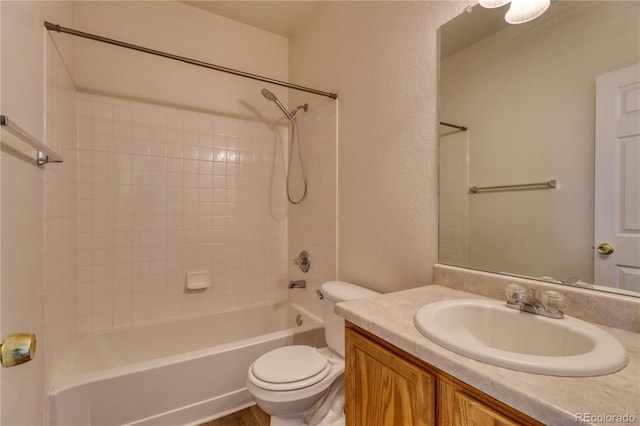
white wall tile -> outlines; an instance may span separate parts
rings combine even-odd
[[[273,130],[264,125],[126,100],[80,94],[78,98],[80,137],[78,201],[79,233],[77,239],[80,278],[78,324],[80,332],[96,331],[143,322],[212,312],[286,298],[286,292],[276,290],[286,279],[286,248],[287,234],[286,217],[273,217],[274,205],[285,206],[284,180],[280,180],[284,154],[269,147],[275,144]],[[184,289],[184,273],[196,269],[209,269],[213,286],[203,291],[191,293]],[[283,253],[275,257],[271,252],[275,246]]]

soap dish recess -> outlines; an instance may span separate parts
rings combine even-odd
[[[196,290],[208,288],[210,284],[209,279],[209,271],[205,270],[203,271],[198,271],[188,272],[186,275],[186,288],[190,290]]]

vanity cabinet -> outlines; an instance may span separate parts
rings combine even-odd
[[[435,402],[436,380],[434,375],[352,329],[347,327],[346,340],[346,407],[347,425],[387,425],[391,426],[402,425],[427,426],[435,424]]]
[[[345,409],[347,426],[419,426],[431,425],[454,426],[498,426],[539,425],[543,424],[464,383],[347,321],[346,326],[346,371],[345,375],[346,391],[346,404]]]
[[[446,425],[480,425],[503,426],[517,426],[524,423],[517,422],[502,414],[503,409],[497,408],[493,408],[470,394],[469,390],[478,391],[466,385],[461,386],[442,379],[438,381],[437,398],[438,396],[437,424]],[[509,412],[514,413],[513,409],[506,407]],[[540,424],[536,422],[527,424]]]

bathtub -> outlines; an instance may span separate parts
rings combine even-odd
[[[277,347],[294,344],[305,344],[317,347],[325,346],[322,320],[296,305],[285,304],[268,305],[115,330],[87,335],[78,341],[67,357],[48,395],[48,424],[64,426],[79,425],[179,425],[196,424],[216,418],[253,404],[245,384],[247,371],[251,363],[262,354]]]

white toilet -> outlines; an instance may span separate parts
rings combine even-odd
[[[308,346],[297,345],[278,348],[259,357],[250,367],[248,373],[247,387],[259,407],[271,416],[271,426],[301,426],[311,424],[306,420],[311,418],[314,425],[333,425],[344,424],[344,389],[345,347],[344,320],[333,312],[335,304],[344,301],[359,299],[379,294],[371,290],[345,282],[333,281],[322,284],[323,306],[325,337],[328,347],[318,349]]]

